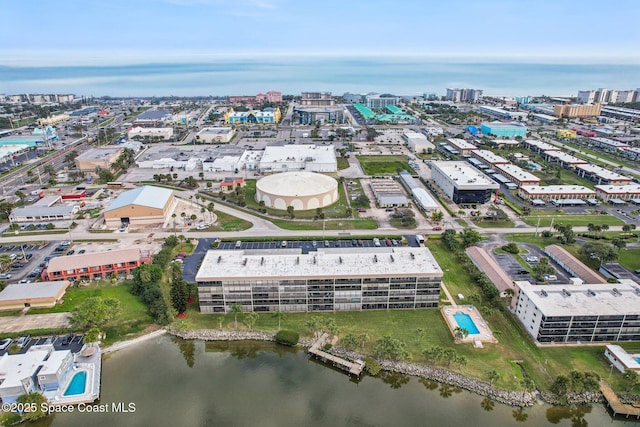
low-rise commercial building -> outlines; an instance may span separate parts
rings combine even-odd
[[[548,151],[559,151],[559,148],[555,146],[539,140],[528,139],[523,142],[524,146],[539,154]]]
[[[631,178],[617,173],[603,167],[591,164],[579,164],[575,166],[576,173],[580,176],[591,180],[600,185],[622,185],[631,183],[632,179]]]
[[[572,276],[580,279],[583,283],[602,284],[608,283],[606,279],[591,269],[561,246],[557,245],[550,245],[544,248],[545,253],[562,268]]]
[[[637,200],[640,201],[640,185],[636,184],[627,184],[623,185],[596,185],[595,190],[598,197],[604,201],[608,201],[612,199],[617,199],[627,201],[633,201]]]
[[[235,134],[235,130],[230,127],[205,127],[197,133],[196,138],[197,141],[203,143],[228,143],[232,139]]]
[[[13,208],[9,217],[10,222],[33,222],[67,220],[73,219],[74,215],[80,210],[80,205],[71,205],[60,204],[62,196],[46,196],[29,206]]]
[[[561,200],[565,199],[572,200],[582,200],[595,199],[596,195],[596,192],[586,187],[577,185],[551,185],[547,186],[525,185],[518,188],[518,196],[527,201],[540,200],[547,202],[554,200]]]
[[[424,134],[416,132],[410,131],[404,131],[402,136],[405,141],[407,141],[407,144],[410,150],[416,153],[424,153],[435,148],[434,144],[430,142]]]
[[[118,158],[124,150],[124,148],[119,146],[108,146],[104,147],[92,148],[78,155],[75,159],[76,167],[84,174],[90,173],[96,175],[96,169],[110,170],[111,166]]]
[[[556,163],[563,167],[568,168],[572,168],[579,165],[588,165],[589,163],[582,159],[576,157],[563,151],[555,150],[545,151],[539,154],[544,160],[552,163]]]
[[[0,293],[0,311],[7,310],[21,310],[27,307],[38,308],[51,308],[61,301],[70,282],[66,280],[54,279],[56,281],[48,281],[26,284],[11,284],[6,286]]]
[[[578,133],[574,130],[570,129],[557,129],[555,133],[557,138],[576,138]]]
[[[328,105],[326,106],[302,106],[294,108],[294,121],[297,118],[298,123],[304,125],[311,125],[317,123],[329,123],[340,124],[345,123],[346,119],[344,108],[341,106]]]
[[[591,145],[601,148],[605,151],[612,152],[616,153],[624,150],[625,149],[630,148],[630,145],[626,143],[607,138],[597,137],[593,137],[589,139]]]
[[[173,136],[173,128],[167,127],[143,127],[137,126],[128,130],[127,135],[128,139],[135,139],[151,141],[164,140],[170,140]]]
[[[524,112],[518,112],[501,108],[489,106],[480,106],[476,109],[479,113],[502,119],[515,120],[526,120],[528,113]]]
[[[467,204],[484,203],[488,202],[495,191],[499,189],[499,185],[488,178],[483,173],[466,162],[456,161],[431,161],[429,164],[431,168],[432,175],[432,179],[453,202],[459,204]]]
[[[262,172],[282,172],[304,170],[312,172],[329,173],[333,173],[337,172],[337,162],[334,145],[322,145],[304,144],[301,145],[267,146],[264,151],[259,163],[259,170]]]
[[[81,254],[56,257],[50,260],[47,266],[42,271],[41,276],[43,280],[60,280],[77,282],[108,278],[115,276],[128,277],[134,269],[143,264],[151,264],[151,256],[149,251],[136,248],[130,249],[125,249]]]
[[[479,160],[484,164],[490,168],[492,168],[497,165],[502,164],[509,164],[508,160],[496,154],[491,151],[478,149],[479,150],[471,150],[471,156]]]
[[[123,192],[114,200],[104,212],[105,222],[108,228],[117,228],[124,224],[136,226],[145,226],[164,223],[172,212],[176,202],[174,194],[172,190],[164,188],[151,186],[144,186],[136,189]]]
[[[463,139],[457,138],[449,138],[447,140],[450,146],[457,150],[461,155],[465,156],[469,156],[473,151],[478,150],[478,147],[471,143]]]
[[[618,284],[544,285],[533,285],[527,281],[516,281],[517,295],[515,314],[527,332],[539,343],[566,342],[574,343],[595,342],[640,341],[640,288],[635,282],[623,279]]]
[[[494,169],[496,170],[506,177],[512,182],[519,186],[530,185],[540,185],[540,178],[529,172],[523,169],[518,166],[509,163],[507,164],[498,164],[494,165]]]
[[[238,124],[242,125],[247,124],[274,124],[279,122],[281,118],[281,113],[279,108],[265,108],[263,111],[255,110],[236,112],[231,107],[225,114],[225,124]]]
[[[323,248],[304,254],[301,249],[249,250],[209,250],[205,256],[196,277],[201,313],[222,313],[231,311],[231,307],[236,304],[242,305],[243,311],[267,312],[286,311],[314,311],[437,308],[441,281],[443,272],[428,249],[424,247],[376,247],[372,248]]]
[[[419,184],[417,180],[412,177],[410,173],[406,171],[399,172],[401,182],[410,193],[418,206],[427,212],[438,210],[440,206],[429,193],[428,191]]]
[[[393,207],[404,207],[408,205],[408,200],[399,184],[395,181],[391,179],[371,179],[370,186],[376,200],[377,205],[384,208]]]

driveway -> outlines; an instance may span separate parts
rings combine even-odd
[[[49,329],[66,328],[70,326],[68,320],[71,314],[66,312],[64,313],[58,313],[34,315],[26,315],[1,317],[2,321],[0,323],[0,332],[5,333],[20,332],[20,331],[40,329]]]

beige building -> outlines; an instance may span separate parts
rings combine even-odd
[[[7,286],[0,294],[0,311],[13,310],[21,310],[27,307],[37,307],[48,308],[52,307],[61,300],[70,282],[66,280],[54,281],[27,284],[12,284]]]
[[[598,103],[590,105],[570,104],[572,105],[554,105],[554,116],[559,117],[575,118],[580,117],[586,117],[599,116],[601,113],[602,105]]]
[[[229,143],[235,134],[235,130],[230,127],[205,127],[197,133],[196,140],[201,143]]]
[[[118,158],[125,149],[116,145],[111,147],[107,147],[93,148],[79,155],[75,160],[76,165],[79,170],[84,173],[90,173],[95,174],[97,168],[108,170],[111,166]]]
[[[136,139],[163,140],[167,140],[173,138],[173,128],[165,128],[143,127],[134,127],[129,129],[127,133],[128,139]]]
[[[124,224],[128,224],[134,226],[140,226],[155,225],[164,223],[173,210],[177,202],[174,194],[172,190],[164,188],[149,186],[145,186],[132,190],[126,191],[119,195],[104,212],[105,221],[108,228],[117,228]]]

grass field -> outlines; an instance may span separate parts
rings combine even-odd
[[[473,220],[474,224],[482,228],[511,228],[515,227],[515,222],[511,220],[502,221],[480,220]]]
[[[86,286],[68,288],[63,299],[63,302],[52,308],[44,309],[30,309],[27,315],[48,313],[67,312],[71,311],[74,307],[91,297],[114,298],[120,301],[121,313],[105,327],[107,338],[106,343],[108,344],[126,338],[128,335],[139,334],[152,324],[152,320],[145,305],[135,296],[130,293],[128,284],[121,284],[113,285],[108,281],[98,281]]]
[[[337,162],[337,166],[338,170],[343,170],[348,168],[349,167],[349,163],[347,158],[339,156],[339,157],[336,158]]]
[[[640,248],[627,248],[620,250],[619,255],[618,262],[623,266],[631,270],[635,270],[640,268]]]
[[[251,222],[244,220],[223,212],[217,211],[215,213],[217,220],[215,224],[208,228],[207,231],[239,231],[246,230],[252,227],[253,225]]]
[[[397,174],[399,170],[407,170],[410,174],[415,174],[415,172],[409,165],[405,156],[356,156],[366,174],[372,176],[390,174]]]
[[[603,225],[620,226],[625,224],[624,222],[616,217],[609,215],[592,214],[580,215],[575,215],[557,214],[544,215],[530,215],[521,219],[528,225],[536,226],[538,223],[538,219],[540,219],[539,227],[547,227],[551,226],[552,219],[554,224],[560,224],[576,226],[586,226],[590,223],[597,225]]]

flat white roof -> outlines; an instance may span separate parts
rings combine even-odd
[[[564,163],[570,164],[581,165],[585,165],[589,163],[586,161],[561,151],[553,150],[549,151],[544,151],[544,154],[556,159]]]
[[[640,354],[630,354],[624,349],[618,345],[606,345],[606,349],[618,359],[627,369],[640,370],[640,362],[637,361],[640,359]]]
[[[523,169],[516,165],[512,164],[496,164],[495,169],[517,178],[522,181],[531,181],[540,182],[540,178],[533,174]]]
[[[576,168],[587,172],[602,178],[610,180],[622,180],[631,181],[631,178],[625,176],[611,171],[602,167],[596,165],[590,164],[586,164],[582,165],[576,165]]]
[[[636,184],[627,184],[625,185],[596,185],[595,187],[596,191],[607,194],[636,194],[640,193],[640,185]]]
[[[526,140],[525,142],[531,146],[534,146],[539,149],[543,151],[548,151],[559,150],[559,148],[555,146],[542,141],[536,140]]]
[[[430,164],[441,171],[445,175],[455,182],[458,188],[484,188],[495,189],[500,188],[498,184],[491,180],[483,173],[468,163],[460,161],[431,161]]]
[[[36,370],[42,363],[50,351],[38,346],[40,348],[30,348],[26,353],[10,355],[7,353],[0,358],[0,379],[3,380],[0,385],[0,389],[7,388],[21,387],[23,379],[33,376]]]
[[[477,147],[473,144],[463,139],[459,138],[448,138],[447,140],[453,147],[458,149],[461,150],[477,150]]]
[[[405,131],[404,130],[403,135],[406,139],[420,139],[427,140],[427,137],[423,134],[418,132],[410,131]]]
[[[625,148],[629,147],[629,145],[625,143],[619,142],[611,139],[599,137],[591,137],[590,140],[602,145],[605,145],[617,148]]]
[[[0,302],[7,302],[26,299],[47,298],[52,298],[56,296],[62,288],[66,288],[69,284],[69,282],[65,280],[58,281],[40,282],[25,284],[13,284],[7,285],[5,289],[0,294]]]
[[[199,135],[206,134],[221,135],[230,133],[234,130],[230,127],[205,127],[196,134]]]
[[[209,250],[205,256],[196,277],[196,281],[221,280],[237,279],[242,280],[276,278],[296,278],[307,279],[317,277],[322,278],[345,277],[379,277],[402,276],[441,277],[443,272],[430,251],[423,247],[379,247],[367,248],[359,247],[357,248],[320,248],[307,254],[303,254],[301,248],[262,250]]]
[[[505,164],[510,162],[506,159],[488,150],[479,150],[481,149],[472,151],[472,155],[491,164]]]
[[[69,350],[60,350],[58,351],[53,351],[49,357],[42,365],[42,367],[38,373],[40,375],[46,375],[55,374],[59,368],[64,359],[71,353]]]
[[[595,195],[595,191],[583,186],[577,185],[551,185],[547,186],[521,186],[520,188],[525,192],[532,195],[553,195],[572,194],[576,194]]]
[[[264,151],[260,163],[275,163],[298,162],[311,161],[319,163],[337,163],[334,145],[317,145],[307,144],[304,145],[267,146]]]
[[[527,281],[516,281],[515,284],[535,305],[545,316],[584,316],[640,314],[640,286],[631,280],[625,279],[620,279],[620,283],[614,284],[551,285],[533,285]]]

